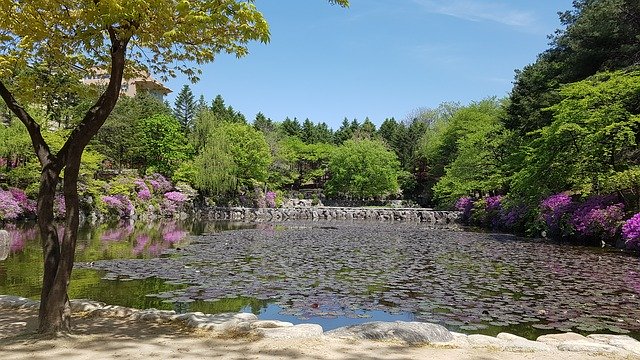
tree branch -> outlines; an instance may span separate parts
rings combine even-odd
[[[18,102],[6,87],[2,81],[0,81],[0,94],[7,106],[18,118],[26,127],[31,139],[34,150],[42,166],[46,166],[51,163],[56,162],[56,157],[51,152],[41,133],[40,126]]]
[[[126,54],[126,50],[130,37],[122,39],[114,27],[108,27],[108,32],[112,43],[111,50],[111,69],[109,82],[106,89],[102,94],[94,105],[88,110],[83,119],[74,129],[58,154],[64,164],[68,156],[69,149],[73,148],[78,149],[83,149],[104,123],[111,112],[114,108],[120,94],[125,65]]]

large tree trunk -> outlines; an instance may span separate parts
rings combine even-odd
[[[77,185],[81,156],[83,149],[70,149],[65,166],[65,175],[63,181],[63,191],[65,202],[65,230],[60,243],[55,227],[52,223],[53,210],[53,202],[42,205],[46,206],[51,205],[48,209],[39,210],[39,220],[41,213],[51,214],[49,220],[40,224],[41,233],[44,227],[48,233],[52,233],[56,236],[48,236],[47,241],[43,243],[45,269],[39,316],[39,333],[46,333],[69,332],[71,328],[70,323],[71,312],[67,293],[73,267],[79,222],[79,206]],[[49,196],[49,188],[42,183],[41,190],[47,187],[45,196]],[[42,192],[39,197],[43,198]]]
[[[54,223],[54,215],[53,210],[56,187],[59,181],[59,172],[50,165],[44,167],[41,176],[37,210],[38,214],[38,221],[42,242],[44,263],[43,286],[41,292],[41,305],[39,311],[39,332],[43,333],[54,332],[69,328],[68,316],[64,317],[66,300],[60,297],[61,292],[58,271],[61,259],[61,249],[58,232]],[[64,294],[66,295],[66,286]]]

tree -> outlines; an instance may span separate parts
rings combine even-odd
[[[189,86],[190,85],[184,85],[182,89],[176,98],[174,105],[173,113],[175,117],[179,122],[181,126],[184,133],[186,133],[190,131],[193,125],[192,123],[194,118],[197,111],[197,105],[195,101],[195,98]]]
[[[268,169],[271,162],[271,156],[269,147],[262,133],[247,124],[233,123],[226,122],[210,128],[201,148],[201,152],[196,159],[196,185],[202,190],[219,195],[236,189],[240,186],[251,186],[253,181],[266,182],[268,175]]]
[[[41,165],[41,180],[38,198],[38,223],[42,239],[44,258],[44,272],[39,315],[39,333],[51,333],[70,330],[70,309],[67,292],[73,265],[79,219],[77,182],[82,154],[86,146],[103,124],[114,107],[119,96],[125,71],[135,73],[146,68],[166,76],[181,72],[196,81],[201,71],[192,65],[213,61],[216,54],[222,51],[242,56],[247,54],[247,43],[254,40],[269,41],[268,25],[252,1],[220,0],[173,1],[167,0],[132,0],[125,3],[113,0],[72,0],[61,3],[37,1],[24,2],[0,1],[0,57],[0,95],[9,108],[28,129],[34,151]],[[26,96],[38,89],[16,87],[21,69],[44,66],[51,68],[51,73],[64,74],[81,67],[90,71],[105,71],[109,76],[108,84],[98,99],[72,131],[61,149],[53,151],[42,135],[41,126],[21,104]],[[53,201],[57,185],[62,180],[66,209],[65,231],[61,240],[53,221]],[[347,6],[348,0],[333,0],[329,2]],[[151,59],[146,65],[142,59]],[[64,168],[64,180],[60,175]]]
[[[563,86],[560,91],[563,100],[551,108],[553,115],[553,122],[539,131],[536,138],[527,148],[527,155],[519,172],[513,176],[513,192],[526,200],[536,200],[550,194],[568,190],[584,196],[616,193],[624,200],[627,208],[631,210],[640,208],[640,152],[639,148],[640,130],[640,70],[599,73],[585,80]]]
[[[170,115],[154,115],[140,121],[138,125],[139,143],[140,149],[145,161],[144,168],[153,168],[155,171],[171,177],[180,164],[190,158],[192,153],[192,149],[182,131],[181,126],[177,119]]]
[[[256,116],[253,123],[253,127],[257,130],[258,130],[266,134],[269,133],[273,132],[277,129],[275,125],[271,119],[266,117],[262,112],[259,112]]]
[[[335,150],[328,165],[330,174],[330,178],[326,185],[327,194],[335,196],[345,196],[359,198],[379,198],[398,192],[399,163],[394,153],[386,148],[382,142],[377,140],[361,139],[357,140],[349,140]]]

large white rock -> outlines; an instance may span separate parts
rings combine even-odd
[[[454,340],[454,336],[447,329],[442,326],[437,324],[417,322],[405,322],[401,321],[391,322],[380,322],[376,321],[362,324],[349,326],[340,328],[327,332],[325,335],[346,338],[376,340],[397,340],[405,342],[409,344],[422,344],[447,343]]]
[[[624,349],[635,354],[640,354],[640,341],[637,340],[626,335],[595,334],[586,336],[591,339]]]
[[[576,352],[597,353],[607,353],[611,354],[615,353],[618,354],[627,353],[623,349],[610,345],[592,340],[576,340],[572,341],[567,341],[562,343],[558,345],[558,349],[562,351]]]
[[[570,341],[583,340],[587,340],[586,336],[570,332],[568,333],[550,334],[539,336],[536,341],[546,343],[550,345],[554,345],[555,346],[563,342]]]
[[[532,341],[525,338],[508,333],[499,333],[496,338],[505,341],[504,350],[508,351],[525,352],[550,351],[553,349],[547,344],[535,341]]]

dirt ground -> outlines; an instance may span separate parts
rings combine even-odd
[[[35,335],[38,314],[32,310],[0,308],[0,359],[6,360],[17,359],[67,359],[71,360],[122,359],[234,359],[279,359],[288,360],[311,359],[357,360],[380,359],[390,360],[419,359],[449,360],[454,359],[477,360],[555,359],[580,360],[619,359],[619,357],[560,352],[530,353],[502,352],[484,349],[445,349],[426,346],[414,347],[396,343],[363,341],[351,341],[329,338],[280,340],[266,339],[218,339],[204,332],[190,330],[177,325],[159,324],[122,319],[75,316],[73,322],[74,334],[52,339],[45,339]]]

